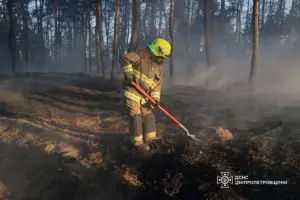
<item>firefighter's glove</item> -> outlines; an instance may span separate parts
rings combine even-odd
[[[160,102],[157,100],[153,100],[157,103],[154,105],[153,106],[157,108],[159,105],[160,107]]]

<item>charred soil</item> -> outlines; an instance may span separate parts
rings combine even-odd
[[[265,106],[250,97],[233,101],[219,91],[208,91],[198,88],[183,86],[172,86],[163,94],[163,106],[182,122],[194,134],[201,138],[201,142],[192,141],[175,125],[158,111],[156,111],[158,132],[163,138],[151,145],[151,152],[144,154],[130,149],[126,143],[128,134],[127,117],[123,106],[118,83],[113,85],[99,77],[80,74],[28,74],[17,76],[1,76],[0,111],[0,199],[21,200],[113,199],[189,199],[232,200],[249,199],[257,200],[264,199],[300,199],[300,193],[300,135],[300,128],[298,107],[284,107],[273,113],[271,108]],[[229,188],[225,189],[216,181],[222,172],[229,172],[230,176],[248,176],[249,180],[264,180],[287,181],[287,185],[243,185],[229,184]],[[242,109],[246,103],[247,110]]]

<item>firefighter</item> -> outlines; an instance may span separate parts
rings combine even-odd
[[[156,131],[155,116],[152,110],[159,104],[163,79],[163,63],[165,59],[168,59],[171,53],[171,46],[168,41],[158,37],[145,48],[132,52],[125,53],[120,59],[120,62],[122,66],[124,75],[123,90],[124,103],[130,117],[129,124],[129,128],[131,136],[130,139],[133,145],[139,149],[144,150],[150,150],[149,143],[154,140],[158,139]],[[155,106],[138,92],[131,84],[132,81],[138,85],[158,103]]]

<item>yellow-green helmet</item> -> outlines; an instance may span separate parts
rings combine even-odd
[[[160,38],[156,38],[154,41],[149,44],[149,47],[152,53],[156,56],[167,58],[169,58],[169,57],[171,53],[171,46],[169,42],[164,39]]]

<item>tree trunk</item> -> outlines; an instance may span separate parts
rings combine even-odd
[[[146,40],[148,34],[147,31],[148,33],[146,22],[149,9],[149,2],[148,4],[146,0],[145,5],[146,3],[145,8],[143,19],[142,21],[143,27],[143,36],[144,36],[143,40]]]
[[[113,14],[112,9],[109,9],[109,4],[108,4],[109,2],[108,1],[104,1],[105,3],[105,9],[103,9],[109,12],[107,13],[109,14],[105,15],[102,16],[106,16],[105,24],[106,38],[106,52],[108,56],[109,53],[109,38],[110,40],[109,36],[110,30],[111,18]]]
[[[192,24],[194,17],[195,19],[195,14],[197,7],[196,8],[196,3],[194,0],[191,5],[191,9],[190,13],[191,11],[190,15],[189,30],[189,36],[191,34],[192,30]]]
[[[162,7],[165,20],[165,37],[166,39],[169,35],[168,26],[169,22],[168,24],[168,18],[169,18],[165,8],[165,2],[163,2],[162,5],[164,7]]]
[[[221,0],[220,16],[220,34],[218,36],[219,40],[219,44],[223,44],[225,43],[225,39],[226,37],[224,35],[225,31],[226,33],[225,26],[226,28],[225,23],[226,23],[225,20],[226,15],[225,10],[225,0]]]
[[[172,52],[174,52],[173,47],[174,49],[174,12],[175,0],[171,0],[170,15],[169,25],[170,29],[170,36],[172,48]],[[170,60],[170,80],[172,80],[174,75],[173,57],[173,53],[171,53]]]
[[[11,62],[12,72],[15,73],[16,71],[16,46],[15,25],[16,23],[14,14],[13,13],[13,6],[14,8],[13,0],[8,0],[6,5],[7,7],[8,14],[10,23],[9,34],[9,41],[8,43],[11,55]]]
[[[127,37],[127,31],[128,27],[129,15],[130,13],[128,11],[130,7],[129,7],[130,5],[129,4],[125,4],[121,13],[122,13],[122,16],[121,21],[124,22],[120,24],[122,24],[121,28],[120,32],[121,31],[120,37],[119,52],[120,54],[124,54],[125,50],[126,52],[128,48],[127,45],[128,44],[126,39]],[[124,71],[121,68],[120,67],[120,72]]]
[[[223,17],[225,16],[225,0],[221,0],[221,13]],[[223,19],[224,19],[225,18],[223,18]]]
[[[150,23],[149,28],[150,26],[148,38],[146,38],[146,41],[152,40],[154,39],[156,35],[156,31],[155,20],[156,19],[155,12],[155,8],[156,8],[155,4],[152,3],[151,7],[151,11],[150,20],[149,19]]]
[[[79,42],[78,34],[79,28],[77,20],[78,20],[77,17],[76,13],[75,15],[72,23],[73,24],[72,26],[74,31],[73,44],[75,52],[77,52],[78,46],[78,40]]]
[[[195,27],[193,28],[197,30],[199,25],[200,23],[201,25],[201,7],[202,7],[199,2],[197,7],[196,14],[197,12],[196,17],[194,24]],[[195,52],[199,53],[201,52],[200,49],[201,49],[203,45],[202,44],[202,38],[199,38],[199,39],[195,45],[195,48],[198,50]],[[224,34],[223,37],[224,39]]]
[[[250,6],[250,0],[247,1],[247,5],[246,20],[245,25],[244,36],[244,40],[247,44],[248,42],[248,32],[250,25],[249,20]]]
[[[84,16],[83,20],[84,26],[84,52],[83,57],[84,55],[84,72],[87,73],[88,71],[88,58],[87,51],[88,45],[87,47],[88,40],[87,42],[88,36],[88,11],[89,13],[88,4],[88,0],[84,0]]]
[[[163,3],[164,5],[163,1],[160,2],[159,13],[159,22],[158,31],[158,35],[163,35],[161,34],[163,19],[162,21],[163,17],[163,13],[162,8],[163,10]]]
[[[38,27],[37,25],[38,33],[40,33],[40,29],[39,31],[40,28],[39,23],[40,25],[39,18],[40,20],[38,9],[38,2],[37,4],[38,0],[35,0],[35,6],[36,12],[36,16]]]
[[[265,18],[265,0],[263,0],[262,3],[262,9],[261,22],[261,28],[264,28]]]
[[[300,22],[300,2],[298,2],[298,13],[299,15],[298,14],[299,24]]]
[[[98,26],[96,24],[95,29],[95,34],[96,50],[96,58],[97,70],[97,74],[101,75],[100,74],[100,70],[101,66],[100,62],[101,64],[100,57],[100,49],[99,51],[100,47],[99,42],[98,29],[97,31]]]
[[[225,19],[226,15],[225,10],[225,0],[221,0],[221,32],[224,32],[225,30]],[[221,35],[223,35],[222,33]],[[223,43],[223,40],[222,41]]]
[[[54,59],[57,67],[58,63],[58,19],[57,4],[57,0],[55,0],[53,1],[54,7],[54,15],[55,31],[55,35],[54,50]]]
[[[85,72],[87,67],[85,66],[87,66],[86,51],[86,39],[87,39],[86,35],[86,31],[85,14],[83,13],[79,16],[80,20],[80,30],[81,28],[80,35],[80,54],[83,54],[81,55],[83,59],[82,62],[83,60],[83,62],[81,66],[83,66],[82,71],[83,72]]]
[[[40,0],[40,4],[39,15],[40,20],[39,21],[39,27],[40,27],[39,29],[42,40],[43,41],[44,41],[43,37],[44,39],[43,32],[43,23],[42,25],[43,21],[43,14],[44,0]]]
[[[112,64],[111,79],[109,80],[113,81],[114,77],[115,77],[116,73],[118,58],[118,48],[119,38],[120,20],[120,0],[116,0],[116,10],[115,17],[114,32],[114,36],[113,53]]]
[[[22,0],[21,5],[22,18],[23,26],[23,34],[24,48],[23,52],[25,67],[25,71],[26,73],[29,72],[29,42],[28,25],[28,5],[23,1]]]
[[[72,29],[71,20],[68,20],[67,23],[67,42],[68,40],[67,49],[67,55],[70,56],[71,56],[74,50],[73,40]]]
[[[187,46],[188,58],[188,60],[192,60],[190,59],[191,57],[191,51],[190,38],[191,30],[190,32],[191,26],[190,20],[191,16],[191,10],[192,12],[191,5],[191,1],[187,1],[187,9],[186,14],[187,12],[186,19],[186,32],[187,38],[186,42]]]
[[[271,0],[269,2],[269,15],[268,13],[269,17],[273,15],[273,1]]]
[[[249,81],[250,83],[252,82],[254,77],[255,77],[258,65],[258,60],[259,42],[259,0],[253,0],[253,4],[252,21],[253,32],[252,49],[252,54],[251,65]]]
[[[298,30],[298,34],[300,31],[299,32],[300,24],[300,2],[298,2],[298,15],[299,13],[298,17],[298,21],[297,26],[298,24],[298,29],[295,29]],[[298,37],[299,45],[300,43],[300,37]]]
[[[284,22],[285,20],[285,16],[283,15],[285,15],[286,1],[287,0],[282,0],[282,4],[281,17],[280,19],[281,23],[281,28],[283,29]]]
[[[46,46],[48,46],[48,50],[47,54],[48,54],[50,58],[52,57],[51,44],[49,36],[49,34],[44,35],[46,36],[45,38]],[[49,32],[51,33],[49,26],[50,28],[50,20],[48,19],[46,23],[46,32],[49,33]]]
[[[102,68],[102,75],[104,76],[106,72],[106,65],[104,60],[105,54],[105,49],[103,37],[103,31],[102,24],[103,26],[102,15],[102,0],[97,0],[97,24],[99,39],[99,49],[100,57]]]
[[[55,58],[55,51],[54,44],[55,46],[54,42],[56,41],[52,40],[53,34],[55,38],[55,31],[54,34],[51,28],[52,25],[49,19],[49,23],[48,30],[49,30],[51,34],[49,38],[50,43],[49,47],[50,45],[51,57],[52,55],[54,60]]]
[[[204,0],[204,24],[205,40],[206,58],[207,62],[207,66],[208,68],[214,65],[211,55],[211,51],[210,30],[210,24],[209,14],[210,16],[209,9],[208,0]]]
[[[63,21],[59,20],[62,16],[61,12],[62,12],[59,8],[58,6],[58,17],[57,15],[58,21],[58,36],[57,34],[58,40],[58,64],[60,60],[62,55],[61,53],[62,47],[62,33],[61,35],[62,29],[62,22]]]
[[[2,9],[3,21],[7,20],[5,19],[6,15],[6,7],[5,9],[6,5],[6,1],[4,0],[2,0]]]
[[[129,34],[128,31],[129,27],[128,29],[129,25],[130,15],[127,11],[129,9],[129,5],[126,5],[125,8],[124,13],[125,11],[124,20],[125,20],[124,25],[124,45],[123,54],[126,50],[126,46],[127,48],[128,43],[127,39]]]
[[[41,41],[42,45],[41,54],[43,58],[47,57],[47,52],[45,51],[47,51],[45,42],[43,25],[43,18],[44,20],[43,16],[44,0],[40,0],[39,15],[39,20],[38,27],[40,28],[38,28]],[[44,65],[47,62],[43,62]]]
[[[88,33],[88,64],[89,70],[88,68],[89,73],[92,73],[92,47],[91,49],[92,41],[92,34],[91,25],[90,10],[90,6],[87,0],[87,11],[86,15],[87,13],[87,17]]]
[[[126,20],[126,25],[127,23],[126,28],[127,26],[126,33],[126,40],[125,38],[126,42],[126,47],[130,42],[130,38],[129,37],[131,29],[130,24],[130,16],[128,13],[128,16]]]
[[[129,51],[135,51],[137,49],[137,45],[139,40],[140,32],[140,26],[141,22],[140,15],[140,0],[133,0],[133,7],[132,24],[132,34],[130,44]]]
[[[236,42],[240,42],[240,38],[241,26],[241,14],[243,3],[241,0],[238,0],[236,10]]]

